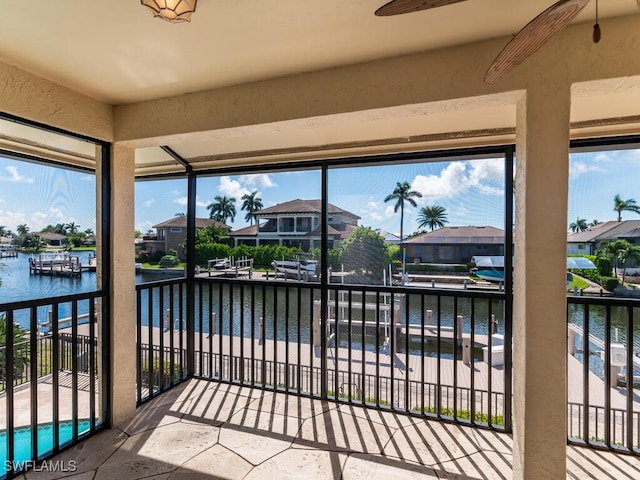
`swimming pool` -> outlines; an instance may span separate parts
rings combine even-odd
[[[19,462],[24,462],[33,459],[31,440],[32,437],[31,426],[25,427],[18,427],[14,429],[14,461]],[[41,457],[53,451],[53,423],[38,425],[37,433],[38,437],[38,457]],[[59,443],[61,447],[73,439],[73,421],[66,421],[59,424]],[[0,465],[4,466],[7,459],[7,432],[3,430],[0,434]],[[78,420],[78,434],[82,434],[90,429],[90,421],[86,420]]]

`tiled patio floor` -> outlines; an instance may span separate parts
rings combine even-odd
[[[512,441],[509,435],[355,407],[288,395],[197,380],[192,380],[141,406],[134,420],[118,429],[105,431],[54,458],[59,468],[69,467],[72,459],[78,467],[74,472],[29,472],[20,478],[37,479],[54,478],[131,480],[138,479],[301,479],[395,479],[410,480],[414,478],[463,479],[511,479]],[[640,458],[569,446],[567,479],[640,479]]]

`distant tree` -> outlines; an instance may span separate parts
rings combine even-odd
[[[186,214],[182,212],[178,212],[173,216],[178,217],[185,217],[186,215]]]
[[[405,181],[403,182],[397,182],[396,188],[394,189],[392,193],[385,197],[384,202],[395,201],[394,212],[400,210],[401,214],[400,227],[400,243],[403,239],[403,227],[405,203],[408,203],[416,208],[417,204],[414,198],[421,198],[422,194],[419,192],[411,190],[411,185]]]
[[[21,238],[21,245],[23,249],[29,252],[36,252],[41,250],[46,247],[46,243],[43,238],[36,234],[28,234]]]
[[[256,195],[259,193],[255,191],[250,194],[246,194],[242,196],[243,203],[241,209],[247,212],[245,216],[245,221],[249,221],[251,226],[253,223],[253,214],[263,208],[262,199]]]
[[[8,236],[7,234],[7,230],[5,226],[0,225],[0,236],[5,237],[3,236]]]
[[[599,256],[603,256],[612,260],[615,266],[615,275],[617,276],[619,268],[622,268],[622,276],[623,282],[626,275],[626,265],[629,260],[640,261],[640,247],[632,245],[632,244],[625,240],[617,240],[612,242],[601,242],[596,253]]]
[[[136,238],[140,238],[142,236],[142,232],[141,231],[136,229],[135,231],[134,229],[134,237]]]
[[[569,229],[574,233],[578,232],[582,232],[587,231],[588,227],[586,219],[581,218],[577,217],[576,222],[574,222],[569,225]]]
[[[196,235],[195,244],[219,243],[228,236],[228,230],[222,226],[213,224],[205,228],[196,230]]]
[[[228,219],[233,223],[236,213],[235,201],[237,200],[233,197],[221,196],[214,196],[215,201],[207,206],[207,208],[210,212],[209,218],[226,224]]]
[[[14,378],[21,376],[24,372],[29,360],[29,350],[26,348],[14,348],[13,367],[13,372]],[[27,339],[27,331],[14,324],[13,327],[13,342],[14,346],[21,345],[26,345]],[[7,324],[5,315],[3,313],[0,317],[0,347],[4,348],[7,344]],[[0,355],[0,379],[4,381],[6,378],[7,370],[5,354]]]
[[[90,237],[95,235],[95,234],[93,230],[94,229],[88,228],[83,233],[85,237]]]
[[[419,211],[418,216],[418,228],[424,228],[428,227],[432,231],[436,228],[441,228],[448,223],[446,208],[439,205],[435,204],[431,206],[422,207]]]
[[[406,236],[405,239],[409,239],[417,237],[424,234],[428,233],[428,231],[423,229],[415,231],[414,232]]]
[[[343,244],[343,262],[346,270],[354,271],[362,280],[362,283],[382,283],[383,273],[387,268],[391,260],[389,259],[383,237],[377,232],[369,227],[360,226],[355,229],[350,236]]]
[[[16,229],[20,237],[24,237],[28,234],[29,230],[29,227],[25,224],[20,224],[18,225],[17,225]]]
[[[630,199],[624,200],[619,195],[615,195],[614,200],[614,209],[618,214],[618,221],[622,221],[622,211],[628,211],[640,214],[640,207],[634,199]]]
[[[76,234],[78,231],[79,226],[74,223],[76,222],[72,222],[67,224],[63,227],[65,230],[65,235],[69,234],[72,235]]]
[[[588,225],[591,227],[601,224],[602,222],[596,219],[595,219]]]

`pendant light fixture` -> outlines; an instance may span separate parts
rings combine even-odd
[[[141,0],[141,4],[147,7],[152,12],[153,16],[167,21],[171,23],[175,23],[190,22],[192,13],[195,12],[197,0]]]

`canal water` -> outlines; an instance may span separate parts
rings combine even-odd
[[[31,274],[29,267],[30,254],[21,253],[16,257],[0,259],[0,304],[32,300],[97,291],[97,277],[95,272],[85,270],[80,277],[72,277]],[[30,311],[25,309],[16,311],[14,321],[27,330],[30,322]],[[90,256],[94,255],[94,251],[71,251],[69,255],[80,257],[80,264],[88,264]],[[166,275],[156,275],[136,274],[136,283],[141,283],[170,277]],[[65,318],[71,315],[71,308],[69,304],[62,304],[59,313],[60,318]],[[49,307],[40,307],[38,311],[38,317],[42,321],[47,319]],[[80,302],[78,305],[79,313],[88,313],[88,302]]]
[[[302,306],[301,314],[297,316],[297,295],[293,294],[287,297],[284,288],[278,288],[278,294],[274,295],[273,287],[267,289],[263,300],[262,289],[254,289],[252,302],[248,301],[252,297],[251,288],[245,287],[241,302],[240,288],[235,288],[232,294],[225,290],[220,307],[217,291],[212,297],[212,310],[222,312],[222,333],[250,336],[257,331],[260,314],[265,313],[265,337],[282,340],[310,342],[311,320],[310,296],[312,289],[303,289],[300,300]],[[77,278],[29,274],[29,254],[21,254],[16,258],[4,258],[0,260],[0,304],[96,291],[96,273],[87,271]],[[470,331],[471,303],[466,300],[460,300],[455,307],[452,299],[443,297],[440,303],[440,317],[442,326],[453,327],[456,315],[463,316],[463,330],[466,334]],[[489,313],[495,314],[499,333],[503,333],[504,325],[502,303],[492,302],[490,313],[487,301],[475,301],[474,312],[477,322],[474,327],[475,334],[486,334],[489,328]],[[425,295],[423,300],[422,293],[409,297],[409,324],[419,325],[424,321],[423,308],[433,310],[434,324],[437,320],[437,297]],[[625,343],[626,339],[627,312],[625,308],[611,308],[612,323],[611,338],[613,342]],[[589,312],[591,333],[602,339],[605,333],[605,308],[591,306]],[[568,313],[571,323],[582,324],[583,306],[570,305]],[[634,312],[633,325],[634,343],[636,350],[640,350],[640,312]],[[16,311],[14,321],[24,328],[29,328],[29,309]],[[360,349],[362,342],[372,349],[372,338],[360,338],[357,331],[352,330],[352,346]],[[135,282],[140,283],[169,278],[167,275],[137,274]],[[158,304],[154,303],[151,323],[158,327],[165,316],[160,314]],[[344,347],[349,332],[343,327],[338,331],[337,342]],[[71,315],[70,305],[64,303],[59,310],[60,319]],[[142,309],[143,319],[149,318],[146,293],[143,293]],[[71,252],[81,258],[81,263],[87,263],[92,252]],[[89,301],[78,303],[79,313],[86,313],[89,308]],[[210,311],[208,295],[203,295],[202,312]],[[48,307],[43,307],[37,311],[39,319],[47,319]],[[361,320],[361,313],[357,307],[351,311],[354,322]],[[413,343],[408,346],[415,354],[423,348],[420,344]],[[209,333],[209,319],[203,321],[202,332]],[[375,320],[375,311],[367,311],[366,320]],[[284,318],[289,302],[289,322]],[[229,311],[233,311],[233,319],[230,318]],[[338,312],[338,316],[345,318],[343,313]],[[385,331],[380,334],[384,341]],[[401,322],[405,322],[404,312]]]

